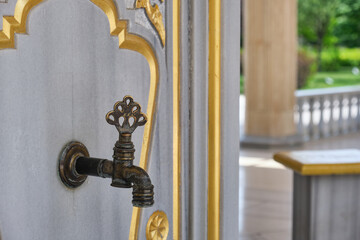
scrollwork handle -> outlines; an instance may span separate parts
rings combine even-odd
[[[133,133],[138,126],[143,126],[147,122],[147,118],[145,114],[141,112],[141,107],[136,101],[135,103],[131,96],[125,96],[122,101],[116,102],[112,111],[108,112],[106,115],[106,120],[110,125],[114,125],[120,134],[127,133]]]

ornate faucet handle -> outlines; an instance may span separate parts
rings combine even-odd
[[[122,101],[115,102],[114,109],[106,114],[106,121],[110,124],[115,126],[120,134],[125,133],[133,133],[136,128],[143,125],[147,122],[147,118],[145,114],[141,112],[141,107],[138,103],[134,102],[132,96],[125,96]]]

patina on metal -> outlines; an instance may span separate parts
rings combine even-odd
[[[67,144],[63,150],[59,160],[59,174],[62,181],[67,187],[74,188],[78,187],[86,180],[87,176],[94,176],[106,178],[112,178],[111,186],[121,188],[133,188],[133,205],[137,207],[147,207],[152,206],[154,202],[153,197],[154,196],[153,187],[149,176],[145,170],[139,167],[133,165],[134,155],[135,149],[131,139],[132,134],[137,127],[145,124],[147,120],[146,115],[141,112],[141,108],[139,104],[133,101],[132,96],[125,96],[123,100],[115,103],[113,110],[107,113],[106,117],[106,121],[110,124],[115,126],[119,133],[119,138],[114,147],[113,161],[102,159],[89,157],[88,151],[82,143],[73,141]]]

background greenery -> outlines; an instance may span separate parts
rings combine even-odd
[[[304,89],[317,88],[334,87],[356,85],[360,85],[360,48],[351,48],[339,47],[335,48],[326,48],[321,53],[322,70],[319,70],[317,63],[315,60],[317,54],[315,50],[310,48],[304,49],[300,49],[299,51],[303,52],[308,59],[306,66],[309,70],[301,83],[299,78],[298,81],[298,89]],[[302,72],[300,60],[299,59],[298,68],[298,79]]]
[[[360,63],[360,0],[298,0],[298,25],[299,47],[299,56],[306,60],[298,60],[298,66],[299,70],[298,77],[298,88],[302,89],[332,87],[352,85],[356,85],[360,84],[360,77],[359,73]],[[300,75],[304,79],[299,79]]]
[[[360,70],[360,0],[298,0],[298,34],[299,42],[298,65],[298,74],[297,85],[298,89],[303,89],[359,85],[360,81],[359,68]],[[241,76],[240,83],[241,91],[244,92],[244,80]]]

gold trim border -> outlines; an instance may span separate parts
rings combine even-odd
[[[180,13],[181,5],[180,0],[173,0],[173,240],[180,240],[181,222],[181,212],[180,199],[181,191],[180,193],[181,179],[181,130],[180,107],[181,105],[180,98],[181,100],[180,73]]]
[[[208,144],[208,219],[207,240],[220,240],[220,199],[221,181],[220,177],[221,171],[221,0],[209,0],[209,74],[208,98],[209,110],[208,116],[209,121]]]
[[[304,164],[295,160],[286,152],[279,152],[281,153],[276,153],[273,157],[275,161],[280,163],[298,173],[305,176],[328,175],[341,175],[360,174],[360,163],[350,163],[328,164]]]
[[[15,7],[14,16],[3,16],[3,29],[0,33],[0,50],[8,48],[15,48],[15,33],[26,33],[26,23],[29,12],[32,8],[42,2],[44,0],[18,0]]]

